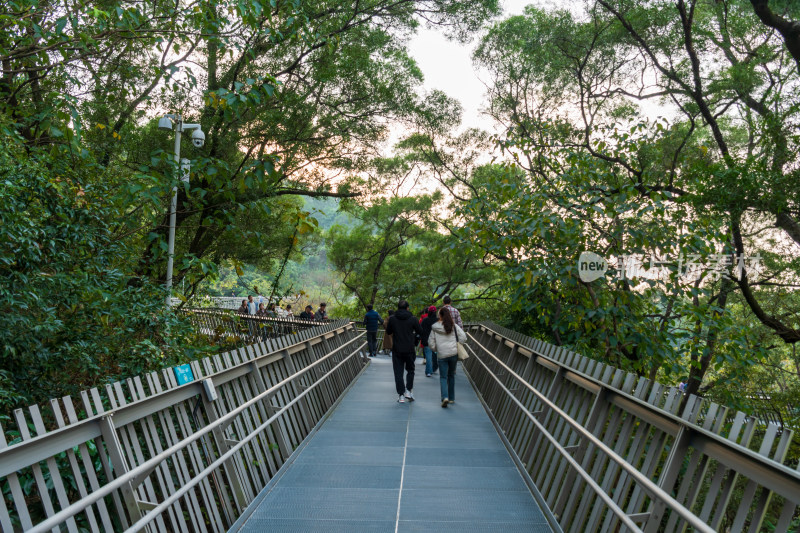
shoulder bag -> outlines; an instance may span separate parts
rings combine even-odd
[[[469,356],[469,355],[466,349],[459,339],[458,336],[458,326],[454,324],[454,332],[456,336],[457,348],[457,352],[458,360],[466,360]]]

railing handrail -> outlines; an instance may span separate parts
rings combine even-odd
[[[295,397],[278,410],[263,423],[209,465],[169,497],[159,504],[138,521],[125,531],[128,532],[138,531],[153,520],[180,498],[209,475],[215,469],[220,466],[265,429],[292,406],[297,403],[353,357],[357,355],[359,350],[367,343],[364,342],[341,361]],[[338,352],[351,342],[358,340],[357,336],[332,352],[326,358]],[[283,382],[294,380],[296,376],[287,378]],[[265,391],[262,396],[269,392]],[[279,386],[278,383],[273,389]]]
[[[161,463],[218,427],[226,427],[228,421],[232,421],[242,412],[259,402],[275,394],[279,389],[308,372],[339,352],[346,346],[358,340],[359,336],[350,340],[314,362],[284,379],[222,416],[122,475],[77,501],[30,529],[28,533],[43,533],[56,527],[106,496],[130,483],[141,476],[147,477]],[[192,479],[205,479],[200,475],[220,465],[254,437],[261,431],[253,431]],[[312,385],[268,419],[270,424],[289,407],[344,363],[358,353],[359,347],[333,368],[315,381]],[[100,419],[113,417],[113,413],[101,415]],[[173,494],[183,495],[185,486]],[[152,511],[145,516],[152,516],[146,523],[156,517]],[[136,522],[128,531],[135,531]],[[164,502],[175,503],[171,497]],[[204,379],[214,379],[212,375]],[[266,427],[264,423],[259,429]],[[162,507],[163,503],[155,508]]]
[[[100,424],[104,418],[115,415],[119,418],[125,418],[121,425],[156,412],[181,400],[203,393],[203,380],[212,379],[216,385],[225,383],[242,375],[247,371],[246,367],[254,363],[259,366],[259,362],[278,357],[275,352],[261,355],[237,365],[218,371],[203,378],[105,411],[10,446],[0,449],[0,479],[16,471],[14,465],[25,464],[34,464],[62,451],[67,447],[71,447],[103,435]],[[320,338],[330,332],[343,330],[350,325],[342,320],[340,325],[333,324],[334,330],[320,332],[320,336],[306,340],[301,340],[278,351],[290,354],[301,351],[309,341],[313,345],[322,342]],[[151,409],[144,413],[139,413],[142,407],[152,405]]]
[[[303,319],[293,315],[292,317],[271,316],[255,314],[243,313],[239,312],[238,309],[220,308],[183,308],[179,312],[187,313],[210,314],[215,314],[229,316],[235,316],[243,318],[266,321],[273,321],[287,323],[296,323],[304,325],[317,325],[323,323],[329,323],[335,321],[345,319],[328,319],[321,321],[310,319]]]
[[[606,445],[590,431],[586,429],[520,376],[477,341],[471,333],[466,333],[478,346],[515,379],[533,393],[538,399],[577,431],[580,435],[588,440],[635,479],[652,498],[660,500],[698,530],[708,533],[715,533],[714,529],[710,527],[693,513]],[[575,468],[577,473],[591,486],[594,491],[627,526],[635,531],[643,531],[630,518],[602,489],[565,449],[534,415],[514,396],[480,358],[476,354],[476,359],[500,386],[503,390],[526,414],[543,434],[555,447],[558,452]]]
[[[796,497],[800,492],[800,473],[784,465],[720,435],[712,432],[691,421],[659,408],[646,401],[636,397],[543,354],[530,347],[510,339],[485,323],[480,323],[482,327],[517,345],[520,353],[533,355],[565,370],[564,379],[577,378],[570,380],[580,386],[595,393],[602,389],[623,399],[628,405],[633,404],[639,408],[648,412],[651,416],[649,421],[674,436],[682,429],[691,433],[695,439],[702,439],[709,449],[703,450],[711,457],[735,469],[785,497]],[[723,457],[726,451],[745,459],[732,464],[730,458]],[[763,470],[771,471],[771,476],[763,476]],[[515,374],[528,388],[532,386]],[[607,400],[613,402],[614,398],[610,396]],[[671,425],[678,427],[672,430]],[[708,453],[715,450],[716,454]],[[670,424],[662,423],[667,420]]]

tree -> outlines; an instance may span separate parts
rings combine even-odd
[[[2,325],[33,332],[28,343],[9,344],[13,357],[28,365],[26,387],[61,364],[77,377],[67,385],[75,387],[173,362],[192,352],[175,350],[184,334],[174,316],[161,311],[169,202],[173,187],[178,186],[176,286],[186,277],[191,291],[226,259],[249,257],[255,262],[286,264],[298,239],[313,223],[287,199],[297,196],[353,196],[359,191],[336,190],[340,175],[354,172],[377,151],[391,121],[435,121],[438,113],[418,91],[421,74],[404,50],[405,39],[422,23],[444,26],[454,38],[464,39],[499,9],[497,1],[413,0],[232,2],[220,0],[202,3],[36,2],[25,0],[4,6],[0,13],[0,137],[16,159],[4,159],[2,171],[8,175],[9,221],[4,225],[6,254],[53,233],[58,266],[42,267],[34,250],[26,266],[7,257],[9,312]],[[207,139],[204,148],[182,147],[192,166],[190,183],[178,181],[170,134],[158,131],[154,119],[167,110],[202,124]],[[62,292],[55,298],[45,292],[53,287],[41,279],[26,285],[19,280],[53,268]],[[97,354],[119,353],[119,363],[103,375]],[[54,304],[35,310],[33,302],[50,298]],[[75,318],[74,329],[61,328],[66,316]],[[96,299],[91,306],[78,303],[85,293]],[[37,324],[52,335],[50,342],[37,334]],[[42,341],[54,355],[37,356]],[[26,227],[25,217],[37,222]]]
[[[365,310],[368,305],[375,305],[380,292],[384,303],[388,300],[395,302],[400,298],[408,299],[408,295],[398,295],[396,291],[399,280],[395,270],[396,262],[391,259],[398,259],[415,239],[434,229],[430,213],[437,199],[430,196],[415,197],[393,197],[376,200],[374,204],[363,209],[355,208],[350,212],[360,220],[359,225],[348,229],[341,226],[332,227],[326,237],[329,260],[342,275],[342,284],[354,294]]]
[[[650,317],[651,330],[632,338],[629,354],[648,355],[646,347],[664,327],[684,330],[682,343],[661,344],[671,351],[686,346],[691,366],[689,392],[698,391],[704,376],[730,354],[724,345],[745,344],[752,331],[734,332],[727,308],[731,300],[745,302],[762,324],[787,343],[797,340],[797,310],[781,306],[791,305],[791,299],[780,300],[796,284],[797,254],[791,248],[793,218],[797,215],[797,192],[789,185],[797,172],[787,158],[797,140],[788,132],[797,110],[792,93],[797,72],[771,34],[755,18],[744,2],[688,3],[588,2],[582,18],[576,19],[568,11],[527,9],[524,15],[494,25],[475,53],[476,63],[492,72],[490,113],[508,129],[502,145],[513,157],[529,184],[510,205],[525,201],[527,189],[542,195],[535,208],[545,236],[563,227],[572,231],[572,257],[558,256],[547,268],[564,267],[563,278],[575,277],[576,253],[583,249],[610,251],[617,255],[697,253],[701,257],[761,256],[765,270],[727,268],[715,284],[706,275],[698,285],[672,282],[657,288],[656,308],[613,299],[615,311],[631,319]],[[665,98],[677,113],[673,121],[643,121],[632,102]],[[550,314],[580,311],[587,306],[559,297],[547,305]],[[558,251],[544,238],[544,262]],[[639,300],[654,293],[633,291],[628,297]],[[571,217],[572,223],[542,219]],[[770,241],[783,248],[776,254]],[[619,295],[625,284],[608,294]]]
[[[796,7],[790,2],[785,2],[783,8],[784,13],[776,13],[769,4],[769,0],[749,0],[755,12],[763,24],[778,31],[783,39],[787,49],[795,60],[800,71],[800,22],[786,17],[791,16],[798,17],[798,11],[792,11],[792,7]],[[782,2],[774,2],[774,4],[780,5]]]
[[[400,32],[413,30],[420,15],[437,23],[472,29],[497,6],[491,1],[466,5],[452,1],[390,2],[383,0],[364,3],[316,2],[301,5],[307,24],[296,38],[276,41],[258,27],[218,47],[211,46],[206,70],[205,105],[198,114],[209,138],[198,166],[200,192],[179,196],[178,224],[194,228],[187,255],[202,258],[213,241],[230,225],[229,210],[235,204],[250,206],[288,193],[315,196],[348,196],[356,192],[334,191],[330,184],[331,176],[357,168],[361,159],[375,154],[375,147],[385,134],[387,121],[397,120],[410,121],[427,120],[432,111],[416,93],[422,75],[405,53],[397,32],[385,29],[390,25]],[[151,260],[158,247],[151,243],[142,256],[142,274],[157,276]],[[164,233],[163,221],[152,228],[154,234]],[[229,59],[222,52],[234,52]]]
[[[707,170],[712,179],[694,198],[698,208],[713,208],[728,219],[730,234],[736,253],[745,254],[759,245],[748,242],[747,234],[770,223],[781,230],[778,239],[790,239],[800,246],[800,209],[796,188],[790,185],[799,178],[793,160],[798,140],[791,127],[799,111],[793,89],[800,73],[772,30],[761,25],[744,2],[729,1],[710,6],[693,2],[679,2],[646,30],[629,4],[601,1],[598,16],[617,23],[625,38],[619,45],[643,54],[637,69],[645,69],[657,76],[658,91],[668,94],[687,120],[698,122],[699,135],[707,134],[716,150],[708,155]],[[783,310],[763,308],[763,293],[776,290],[775,286],[763,291],[763,281],[746,272],[735,282],[742,297],[761,322],[789,344],[800,340],[796,319],[782,320]],[[776,258],[780,271],[797,271],[796,264]],[[650,98],[653,92],[642,88],[637,98]],[[656,27],[661,37],[654,38]],[[782,275],[784,282],[793,283]]]
[[[107,380],[116,380],[173,365],[205,352],[203,344],[195,340],[189,326],[163,310],[162,287],[147,283],[136,287],[128,285],[131,264],[126,262],[133,252],[129,242],[117,239],[108,220],[122,214],[112,187],[85,179],[91,168],[83,167],[79,159],[39,160],[26,154],[24,144],[0,140],[0,204],[0,307],[0,412],[88,389]]]
[[[178,250],[178,262],[198,270],[213,246],[236,222],[234,212],[283,195],[339,196],[353,193],[334,191],[329,182],[336,173],[352,168],[384,137],[388,120],[416,121],[431,113],[415,90],[422,76],[403,48],[403,39],[423,21],[448,28],[454,37],[465,38],[498,9],[496,0],[466,3],[449,0],[372,0],[368,2],[253,2],[246,4],[217,1],[200,6],[163,3],[128,6],[14,4],[17,10],[0,20],[6,30],[0,48],[4,76],[0,96],[18,129],[32,146],[61,142],[62,137],[81,137],[79,148],[98,161],[106,176],[124,187],[134,184],[129,231],[140,228],[142,252],[137,270],[141,277],[163,279],[161,243],[167,232],[166,204],[175,181],[174,165],[162,149],[172,143],[164,134],[156,134],[153,126],[141,127],[148,110],[169,109],[199,120],[207,134],[206,146],[199,151],[184,150],[193,160],[193,184],[179,191],[177,225],[190,233],[187,249]],[[181,269],[176,274],[177,281],[189,271]]]

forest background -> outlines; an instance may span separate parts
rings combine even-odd
[[[204,295],[260,294],[298,305],[328,301],[333,316],[359,317],[370,303],[383,313],[404,296],[416,311],[450,293],[467,320],[487,319],[638,373],[750,412],[773,414],[792,427],[800,424],[800,294],[800,219],[798,150],[800,142],[800,6],[788,0],[655,1],[599,0],[561,6],[531,6],[518,16],[502,18],[497,0],[167,2],[69,1],[46,3],[22,0],[0,7],[0,331],[0,412],[188,360],[218,350],[163,304],[169,207],[172,188],[178,186],[175,294],[190,306]],[[454,41],[478,43],[472,58],[487,80],[486,130],[459,128],[461,107],[445,93],[422,90],[422,73],[407,52],[408,40],[421,25],[438,28]],[[158,117],[177,112],[207,133],[204,147],[182,146],[191,162],[190,181],[180,182],[172,152],[173,134],[157,129]],[[577,261],[582,252],[638,261],[654,274],[634,280],[609,273],[592,282],[580,278]],[[687,259],[703,267],[683,276]],[[739,257],[760,259],[737,269]]]

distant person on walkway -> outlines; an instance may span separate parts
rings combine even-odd
[[[320,303],[320,305],[318,309],[314,315],[314,320],[317,321],[324,321],[328,319],[328,318],[326,310],[326,303],[322,302],[324,303]]]
[[[457,344],[466,342],[466,335],[461,327],[455,324],[448,308],[444,306],[439,312],[439,320],[433,325],[428,343],[430,348],[437,352],[440,372],[441,402],[441,408],[447,408],[449,403],[454,403],[454,383],[458,359],[457,354]]]
[[[276,303],[270,303],[266,311],[266,316],[271,317],[277,317],[276,307]]]
[[[423,354],[425,359],[426,369],[426,377],[430,377],[438,370],[439,366],[437,355],[430,347],[429,342],[432,327],[438,320],[435,306],[430,306],[427,311],[426,317],[422,320],[421,324],[422,334],[421,343],[423,347]]]
[[[313,320],[314,318],[313,309],[311,305],[307,305],[304,310],[300,315],[300,319],[307,320]]]
[[[237,309],[237,313],[244,314],[248,314],[248,304],[247,300],[242,300],[241,306]]]
[[[294,318],[291,304],[287,304],[285,308],[284,315],[285,318]]]
[[[268,337],[268,328],[266,327],[264,322],[260,322],[255,325],[256,331],[261,330],[261,335],[262,341],[266,341]],[[259,307],[256,315],[262,317],[267,317],[269,312],[268,308],[266,304],[262,302],[258,304]]]
[[[369,353],[369,357],[375,357],[377,352],[377,336],[378,326],[383,322],[378,312],[373,309],[373,305],[369,304],[367,306],[367,312],[364,317],[364,324],[366,329],[366,333]]]
[[[393,347],[393,336],[386,332],[385,332],[383,337],[382,348],[385,354],[390,355],[392,351]],[[386,330],[388,326],[389,319],[393,316],[395,310],[389,310],[388,315],[383,324],[384,330]]]
[[[462,320],[459,311],[451,305],[452,300],[449,295],[445,295],[443,299],[443,308],[448,309],[453,320],[459,327],[463,328]]]
[[[408,311],[409,303],[402,299],[398,304],[398,310],[389,319],[386,331],[387,335],[393,335],[392,359],[396,388],[399,397],[397,402],[414,401],[413,392],[415,348],[419,341],[422,334],[421,326],[414,315]],[[405,386],[403,378],[404,368],[406,373]]]
[[[257,314],[258,308],[253,296],[249,294],[247,302],[247,309],[246,314],[249,315],[254,316]],[[248,326],[249,334],[254,337],[257,334],[255,321],[249,319],[246,321]]]
[[[428,315],[428,307],[425,307],[420,313],[419,323],[421,325],[423,321]],[[425,364],[424,352],[421,340],[417,348],[419,348],[418,353],[422,358],[422,364]]]

